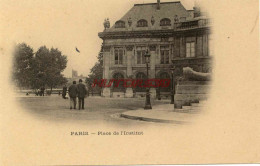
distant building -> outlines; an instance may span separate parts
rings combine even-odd
[[[209,46],[211,38],[210,33],[209,19],[205,16],[201,16],[200,9],[194,6],[194,10],[186,10],[180,2],[164,2],[162,3],[158,0],[157,3],[136,4],[119,20],[110,28],[110,21],[106,19],[104,23],[105,30],[97,35],[103,40],[103,57],[104,61],[103,74],[103,79],[124,79],[128,78],[139,79],[147,79],[144,54],[148,48],[150,55],[149,78],[153,78],[166,79],[171,77],[170,69],[173,64],[176,68],[174,77],[182,73],[182,68],[188,66],[192,68],[196,71],[207,72],[211,72],[211,50],[209,50]],[[144,95],[146,89],[142,88],[131,89],[121,86],[117,87],[103,88],[103,96],[108,97],[132,97]],[[151,94],[154,98],[160,92],[161,95],[170,95],[170,87],[157,89],[153,88],[150,89]]]
[[[78,77],[78,72],[77,71],[72,69],[72,78],[74,78]]]
[[[67,78],[68,81],[67,84],[70,85],[74,82],[72,81],[76,81],[78,84],[79,79],[82,79],[83,81],[83,83],[85,83],[86,77],[85,77],[81,74],[82,75],[78,76],[78,72],[77,71],[72,69],[72,77],[71,78]]]

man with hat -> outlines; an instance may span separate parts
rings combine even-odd
[[[73,81],[73,83],[69,88],[68,90],[70,99],[70,108],[71,110],[73,106],[75,110],[76,108],[76,98],[78,93],[77,88],[76,81]]]
[[[79,110],[82,109],[84,109],[84,99],[87,93],[87,91],[86,86],[82,83],[82,79],[79,79],[79,84],[77,86],[78,98]]]

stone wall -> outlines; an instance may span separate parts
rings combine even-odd
[[[207,99],[209,95],[209,91],[211,86],[210,81],[182,81],[184,82],[179,82],[176,87],[176,91],[174,97],[174,107],[177,108],[182,108],[182,106],[190,106],[192,102],[193,103],[197,103],[202,100],[206,100]]]

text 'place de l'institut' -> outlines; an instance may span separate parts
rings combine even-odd
[[[110,22],[106,19],[104,23],[105,30],[97,35],[103,40],[103,46],[102,50],[104,63],[103,64],[103,78],[108,80],[111,79],[147,79],[145,56],[148,50],[150,55],[149,60],[149,69],[148,79],[167,79],[175,78],[182,75],[184,67],[189,67],[196,72],[207,73],[211,72],[212,51],[209,46],[212,44],[210,29],[210,23],[208,17],[196,4],[192,10],[186,10],[181,2],[162,2],[158,1],[154,3],[135,4],[121,19],[117,21],[110,27]],[[139,97],[145,95],[145,88],[135,87],[137,88],[128,88],[119,85],[119,87],[115,87],[103,88],[102,96],[107,97]],[[159,97],[166,97],[170,96],[171,86],[162,88],[150,88],[150,93],[152,98]],[[170,72],[174,65],[174,73]]]

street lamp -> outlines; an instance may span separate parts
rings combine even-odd
[[[149,93],[150,90],[148,86],[146,89],[146,98],[145,105],[144,109],[152,109],[150,99],[150,91]],[[148,48],[147,50],[144,56],[145,56],[146,63],[147,73],[147,83],[148,81],[149,74],[148,71],[148,67],[150,55],[148,51]]]
[[[171,74],[171,84],[172,82],[171,87],[171,103],[169,104],[174,104],[174,95],[175,87],[175,83],[173,79],[174,69],[175,71],[175,66],[173,66],[170,68]]]

